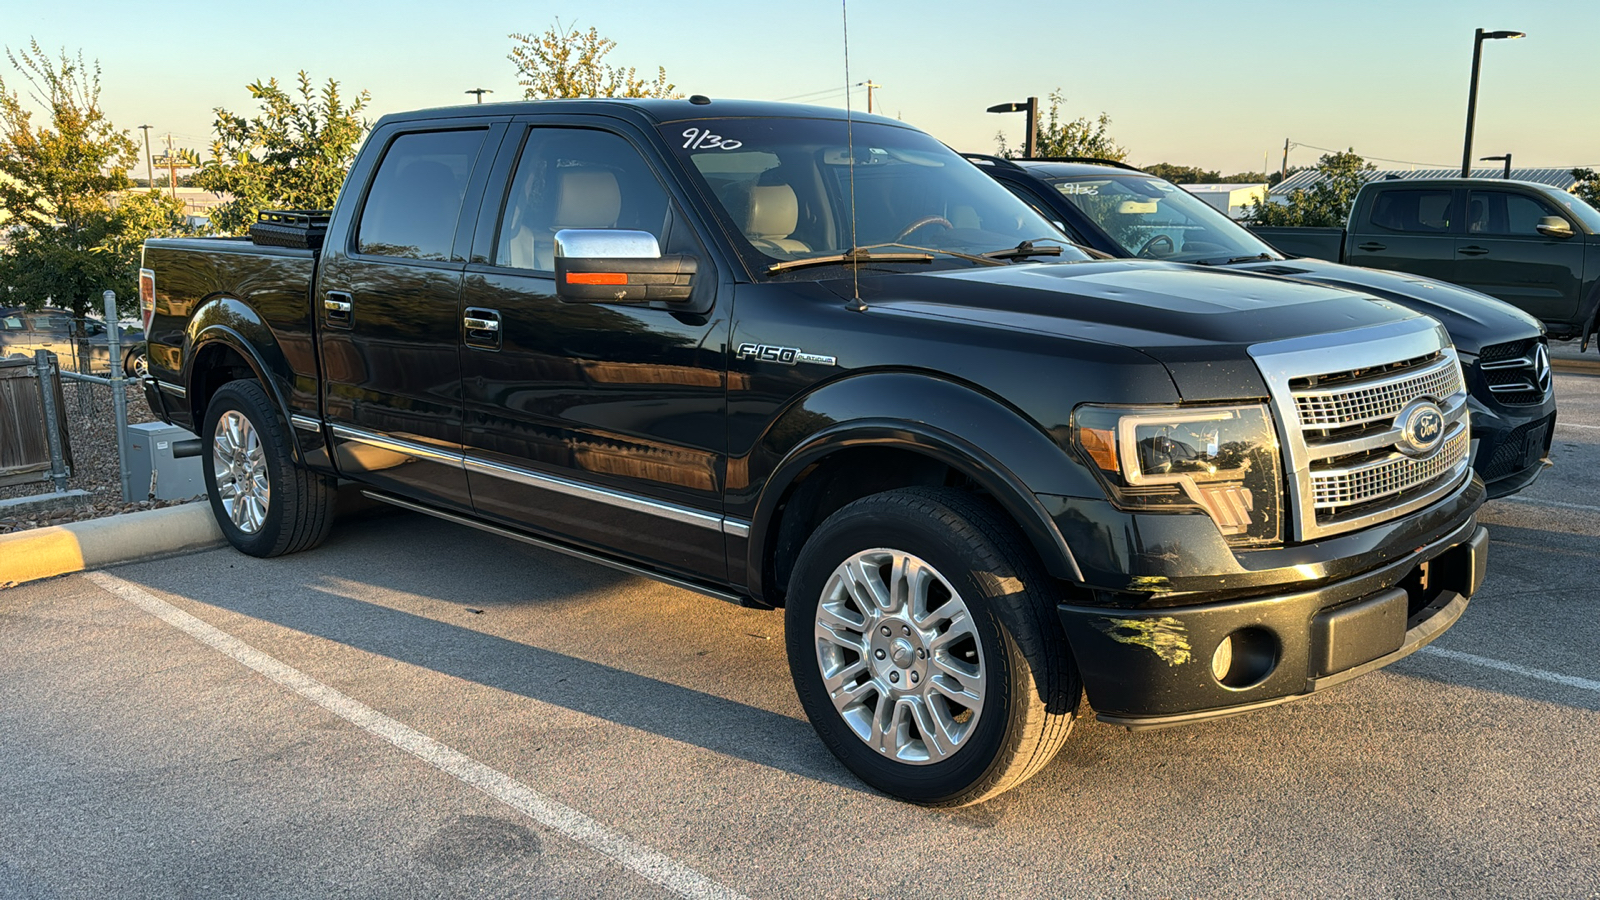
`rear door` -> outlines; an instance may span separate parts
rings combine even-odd
[[[313,305],[320,331],[322,407],[331,431],[337,464],[343,474],[382,489],[444,505],[471,508],[461,453],[462,408],[458,304],[467,244],[488,168],[504,124],[445,122],[400,122],[369,138],[383,148],[373,170],[354,173],[348,184],[366,188],[360,196],[344,198],[329,234],[345,236],[336,246],[324,247]]]
[[[725,391],[726,304],[717,303],[718,268],[697,238],[666,178],[628,133],[605,126],[609,120],[576,119],[564,123],[542,118],[510,132],[480,219],[462,297],[466,465],[475,508],[486,516],[697,577],[725,579],[726,557],[721,515],[726,446]],[[702,315],[648,304],[564,302],[555,297],[554,234],[564,228],[640,230],[655,235],[664,254],[688,253],[698,259],[695,308],[711,310]]]
[[[1352,223],[1352,230],[1346,239],[1345,264],[1406,272],[1454,282],[1456,254],[1455,237],[1459,230],[1464,192],[1446,187],[1391,188],[1385,186],[1373,199],[1370,211]]]
[[[1468,233],[1456,240],[1456,283],[1503,300],[1547,322],[1571,322],[1577,318],[1582,281],[1585,249],[1581,228],[1553,204],[1530,193],[1504,189],[1474,187],[1470,192],[1467,217]],[[1571,224],[1573,237],[1553,238],[1539,234],[1536,229],[1541,217],[1556,216]]]

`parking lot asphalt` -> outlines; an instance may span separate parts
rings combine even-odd
[[[1580,359],[1558,350],[1561,407],[1550,471],[1523,495],[1484,507],[1492,538],[1489,581],[1459,624],[1430,648],[1381,672],[1294,704],[1191,727],[1134,735],[1085,719],[1059,758],[1033,781],[987,805],[946,813],[911,807],[865,789],[828,754],[805,722],[786,675],[779,613],[743,609],[426,518],[400,513],[346,521],[320,550],[264,562],[222,549],[0,590],[0,897],[635,897],[664,896],[833,897],[1600,896],[1600,628],[1593,601],[1600,549],[1600,359]]]

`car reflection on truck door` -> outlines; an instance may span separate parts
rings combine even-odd
[[[1375,196],[1370,214],[1352,217],[1352,230],[1346,238],[1345,264],[1372,268],[1401,271],[1448,281],[1455,281],[1456,237],[1460,232],[1462,193],[1449,188],[1391,189],[1387,187]]]
[[[632,229],[655,234],[665,253],[691,253],[699,259],[698,290],[716,290],[716,270],[680,216],[668,215],[673,205],[664,186],[639,152],[619,134],[587,128],[533,127],[507,139],[493,184],[504,185],[503,203],[490,191],[462,294],[465,451],[473,500],[478,513],[699,577],[726,577],[720,512],[725,443],[723,346],[728,322],[720,309],[699,316],[641,304],[564,302],[555,298],[554,237],[559,229]]]
[[[415,131],[392,137],[368,189],[349,246],[325,247],[314,305],[319,324],[325,414],[333,436],[337,463],[342,473],[386,490],[448,505],[471,508],[461,456],[460,347],[449,337],[459,332],[457,308],[465,256],[453,249],[468,187],[489,129]]]
[[[1573,224],[1574,237],[1558,238],[1539,234],[1536,228],[1542,217],[1557,217],[1571,221],[1551,203],[1522,192],[1473,188],[1468,203],[1467,234],[1456,239],[1456,272],[1451,281],[1498,298],[1550,323],[1576,319],[1583,273],[1585,248],[1581,229]]]

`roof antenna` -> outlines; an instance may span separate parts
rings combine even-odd
[[[857,254],[857,248],[854,167],[855,162],[853,144],[852,110],[850,92],[848,35],[848,0],[841,0],[843,23],[844,64],[847,135],[848,169],[850,196],[851,255]],[[853,282],[853,301],[846,306],[850,311],[863,312],[869,308],[861,299],[859,288],[859,260],[851,266]]]

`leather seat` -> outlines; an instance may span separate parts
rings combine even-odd
[[[557,171],[555,210],[548,224],[526,223],[518,227],[509,242],[506,262],[512,267],[545,271],[554,270],[554,236],[557,231],[569,228],[614,228],[620,215],[622,203],[621,192],[615,175],[607,169],[574,167]]]
[[[774,249],[787,253],[806,252],[811,249],[807,244],[791,237],[798,224],[798,205],[795,191],[787,184],[757,185],[751,188],[741,230],[758,249]]]

